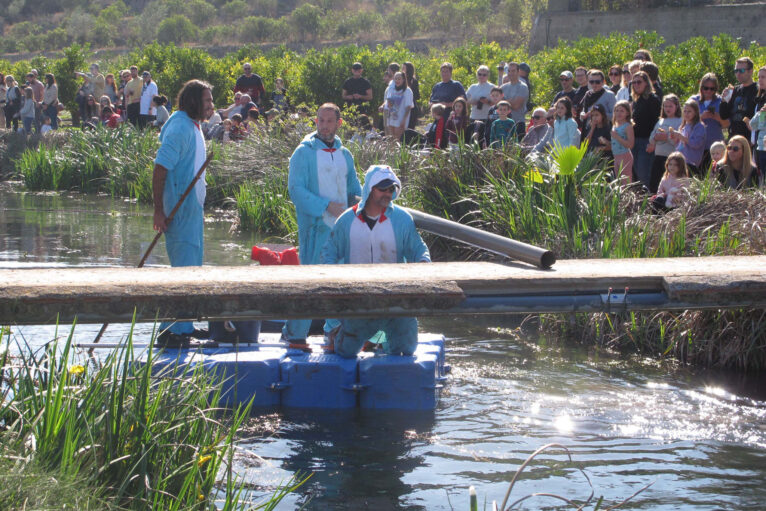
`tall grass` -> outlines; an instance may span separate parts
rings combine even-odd
[[[239,509],[243,488],[236,480],[231,464],[236,431],[248,414],[249,406],[228,411],[218,408],[221,386],[197,367],[153,375],[150,353],[146,363],[140,363],[133,350],[131,330],[124,349],[114,351],[100,364],[89,363],[73,351],[71,331],[65,342],[53,341],[39,355],[24,346],[14,358],[9,353],[10,337],[8,333],[4,352],[0,357],[2,380],[0,407],[1,444],[14,462],[8,469],[14,480],[22,481],[27,470],[67,474],[67,481],[76,480],[78,487],[93,488],[93,500],[82,505],[127,509],[207,509],[213,502],[213,495],[218,494],[217,506],[221,509]],[[10,508],[22,509],[24,501],[13,502],[15,496],[24,493],[5,485],[0,491],[0,502],[10,503]],[[35,495],[25,497],[40,501],[50,489],[50,483]],[[269,508],[278,503],[281,493],[262,505]],[[286,487],[291,488],[298,483],[293,479]],[[224,485],[218,482],[224,476]]]

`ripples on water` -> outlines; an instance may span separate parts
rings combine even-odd
[[[243,431],[236,463],[256,499],[265,497],[298,470],[314,472],[313,477],[279,507],[288,510],[306,504],[307,509],[467,509],[469,484],[476,486],[480,503],[502,500],[512,475],[533,451],[550,442],[564,443],[590,476],[597,495],[613,504],[650,483],[655,484],[636,498],[631,509],[766,509],[766,378],[673,369],[660,364],[626,362],[577,350],[540,349],[494,327],[510,322],[501,318],[427,319],[420,324],[423,330],[444,332],[449,337],[447,361],[453,367],[450,380],[435,413],[344,413],[315,411],[259,412]],[[134,265],[153,236],[150,209],[110,198],[9,193],[0,189],[0,265],[5,268],[41,265]],[[571,498],[587,498],[590,488],[580,472],[567,462],[564,452],[545,451],[530,465],[514,489],[510,502],[531,492],[552,492]],[[229,222],[206,222],[206,264],[246,264],[253,236],[228,234]],[[14,327],[15,335],[38,346],[54,337],[54,326]],[[102,342],[118,342],[126,336],[127,325],[111,325]],[[77,325],[75,340],[90,342],[100,325]],[[136,341],[147,340],[153,327],[144,323],[136,327]],[[526,509],[539,509],[557,502],[540,499],[528,501]],[[164,249],[158,245],[152,264],[165,264]],[[58,334],[69,334],[66,326]]]

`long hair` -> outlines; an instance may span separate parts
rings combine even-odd
[[[678,118],[682,116],[682,108],[680,104],[680,100],[677,95],[673,94],[668,94],[663,97],[661,107],[661,113],[660,118],[667,118],[664,108],[664,102],[670,102],[676,105],[676,109],[674,117]]]
[[[413,80],[417,79],[417,76],[413,62],[408,61],[404,63],[404,70],[406,78],[407,85],[411,87],[413,82]]]
[[[753,172],[752,154],[749,142],[744,136],[736,135],[729,140],[729,145],[736,142],[742,152],[741,169],[735,169],[733,165],[729,160],[729,150],[728,147],[723,158],[717,165],[723,165],[727,176],[727,180],[733,179],[733,170],[740,170],[740,176],[739,185],[750,182],[749,181]]]
[[[556,101],[554,108],[557,108],[559,104],[563,104],[566,110],[565,114],[564,119],[569,119],[573,117],[573,107],[571,99],[565,96]],[[558,117],[558,114],[555,115]]]
[[[213,86],[206,82],[197,79],[193,79],[186,82],[178,94],[176,101],[177,109],[185,112],[191,119],[200,120],[203,114],[203,92],[209,89],[212,93]]]
[[[683,154],[679,151],[675,151],[668,156],[665,163],[665,170],[663,178],[669,177],[670,175],[668,168],[668,162],[675,161],[679,167],[681,171],[681,177],[690,178],[686,160]]]
[[[631,93],[634,101],[636,101],[640,98],[647,98],[654,92],[654,88],[651,80],[648,74],[644,71],[640,70],[632,74],[632,80],[634,81],[637,77],[643,80],[647,84],[643,91],[640,95],[635,92],[634,88],[632,88]]]
[[[626,100],[620,100],[614,105],[612,120],[613,120],[613,126],[617,126],[616,115],[614,115],[614,111],[618,108],[623,108],[626,112],[626,119],[627,123],[632,123],[632,108],[630,103]]]
[[[464,128],[468,126],[469,120],[469,114],[467,108],[467,100],[463,97],[457,97],[453,103],[453,112],[454,110],[454,104],[458,103],[462,104],[461,122],[459,127]]]
[[[699,105],[696,101],[690,99],[685,102],[684,108],[688,107],[694,109],[694,117],[690,125],[693,127],[697,124],[701,122],[700,114]],[[682,122],[679,129],[683,129],[687,124],[686,119],[682,116]]]
[[[759,85],[757,95],[756,97],[759,98],[766,96],[766,89],[762,89]],[[761,72],[766,72],[766,64],[759,69],[758,74],[760,75]]]
[[[719,82],[717,76],[713,72],[708,72],[702,77],[699,83],[699,89],[698,93],[701,101],[703,97],[703,85],[707,82],[713,82],[715,89],[713,95],[714,99],[716,97],[719,86]]]
[[[47,73],[44,78],[45,78],[46,83],[49,87],[55,84],[56,83],[55,76],[51,73]]]

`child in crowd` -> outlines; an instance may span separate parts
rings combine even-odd
[[[231,119],[225,119],[222,123],[223,128],[222,143],[224,144],[228,143],[232,141],[231,135],[233,126],[233,123]]]
[[[705,141],[705,128],[701,121],[700,117],[699,104],[693,100],[689,100],[683,105],[682,116],[682,122],[678,131],[669,127],[669,136],[671,141],[676,144],[676,150],[682,153],[686,159],[689,170],[694,175],[701,177],[702,173],[699,167],[703,157]]]
[[[507,117],[511,114],[511,106],[509,102],[502,100],[497,103],[498,118],[492,124],[490,132],[490,147],[501,148],[507,144],[515,134],[515,122]]]
[[[22,105],[18,115],[22,120],[24,132],[28,135],[31,134],[32,126],[34,122],[36,113],[33,92],[33,90],[30,86],[23,89],[24,96]]]
[[[113,106],[106,106],[102,111],[102,117],[104,124],[107,128],[117,128],[120,122],[122,122],[121,116],[114,112]]]
[[[590,127],[588,134],[582,138],[581,143],[588,142],[587,152],[597,152],[601,154],[605,157],[611,159],[611,128],[609,125],[605,107],[600,104],[594,104],[589,114]]]
[[[43,124],[41,128],[41,134],[44,135],[49,132],[52,131],[52,121],[50,117],[48,116],[44,116],[43,120]]]
[[[657,194],[652,199],[652,205],[658,209],[669,209],[679,206],[683,198],[685,190],[689,183],[689,175],[685,158],[681,152],[673,152],[666,158],[665,165],[665,172],[659,185]]]
[[[504,99],[504,94],[501,87],[494,87],[490,92],[490,107],[488,111],[488,116],[485,127],[485,146],[489,146],[490,142],[491,128],[493,122],[499,118],[499,114],[497,112],[497,104]]]
[[[670,141],[669,134],[670,129],[678,130],[682,124],[680,100],[675,94],[668,94],[663,99],[661,115],[649,137],[649,143],[646,150],[648,153],[654,152],[654,156],[651,171],[649,189],[651,193],[656,193],[661,179],[667,169],[665,163],[668,155],[676,151],[674,142]]]
[[[467,104],[465,98],[460,97],[455,100],[453,104],[453,109],[450,115],[446,126],[449,138],[449,144],[452,145],[469,141],[466,132],[469,122],[469,118],[467,110]]]
[[[554,147],[559,146],[563,148],[571,146],[579,146],[580,138],[580,133],[577,123],[573,118],[573,110],[572,101],[566,96],[559,99],[555,104],[556,118],[554,122],[554,139],[553,143]]]
[[[711,146],[709,150],[712,162],[713,168],[720,161],[722,160],[725,155],[726,149],[726,144],[722,141],[715,141]]]
[[[281,112],[286,112],[289,108],[289,100],[287,96],[286,88],[283,79],[279,77],[275,79],[275,90],[271,94],[271,99],[273,108]]]
[[[445,129],[446,121],[444,118],[445,109],[444,105],[440,103],[437,103],[431,106],[431,113],[433,120],[427,131],[426,137],[428,144],[438,149],[445,149],[447,146],[448,137]]]
[[[630,183],[633,179],[633,159],[631,151],[634,145],[635,141],[633,126],[631,119],[632,111],[629,101],[624,100],[616,102],[613,112],[613,128],[611,134],[611,145],[614,161],[614,171],[615,179],[620,179],[623,185]]]
[[[163,95],[157,95],[153,97],[152,102],[155,108],[156,114],[156,119],[152,121],[152,125],[156,127],[162,127],[169,117],[169,114],[165,106],[168,101],[167,97]]]
[[[230,140],[234,141],[238,141],[242,140],[246,137],[247,133],[246,127],[243,124],[243,120],[242,115],[238,113],[233,115],[231,118]]]

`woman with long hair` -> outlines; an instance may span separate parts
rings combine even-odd
[[[13,128],[13,131],[18,131],[19,123],[19,117],[16,115],[21,108],[22,100],[22,93],[14,77],[10,74],[5,76],[6,94],[6,103],[4,108],[5,118],[5,125],[7,129]]]
[[[412,90],[414,107],[411,112],[408,127],[410,129],[415,129],[416,126],[421,114],[419,108],[418,103],[421,98],[419,87],[419,82],[413,62],[408,61],[404,63],[404,71],[408,87]]]
[[[717,167],[719,180],[730,188],[735,189],[740,189],[748,187],[757,187],[760,183],[759,175],[757,169],[752,161],[752,156],[749,141],[744,137],[740,135],[735,135],[729,141],[723,159],[717,163]]]
[[[119,96],[117,84],[115,83],[115,79],[114,74],[110,73],[105,76],[105,84],[104,95],[108,96],[112,105],[118,105]]]
[[[651,80],[647,73],[639,70],[632,74],[631,84],[632,88],[632,118],[634,127],[635,141],[632,151],[634,160],[634,175],[648,188],[650,184],[651,169],[653,154],[646,151],[651,133],[660,116],[661,108],[661,101],[654,92]]]
[[[42,104],[43,113],[51,119],[51,129],[55,131],[58,127],[58,107],[59,103],[58,98],[58,90],[55,77],[52,73],[47,73],[44,78],[45,80],[45,85]]]
[[[453,103],[453,107],[446,125],[449,139],[449,144],[454,145],[460,143],[466,143],[470,141],[470,137],[467,133],[470,121],[468,113],[466,98],[458,97]]]
[[[609,88],[615,95],[617,94],[623,85],[622,81],[623,73],[623,67],[615,64],[610,67],[608,74],[611,85]]]
[[[701,114],[700,117],[705,129],[705,142],[703,156],[700,167],[704,174],[709,168],[711,160],[709,150],[713,143],[724,140],[723,129],[729,126],[729,120],[725,120],[720,117],[721,96],[717,92],[719,87],[719,83],[717,77],[714,73],[707,73],[700,79],[698,94],[691,96],[691,100],[697,102]]]

